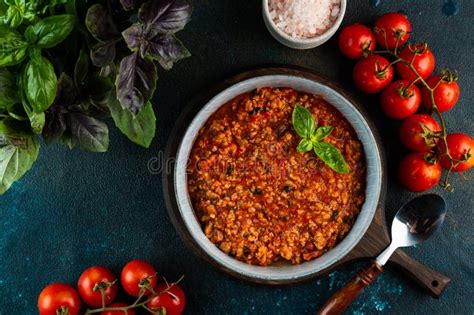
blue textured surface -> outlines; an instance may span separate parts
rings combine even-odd
[[[111,150],[105,154],[90,154],[56,145],[44,147],[34,168],[0,200],[0,314],[35,314],[37,293],[48,283],[60,281],[74,284],[83,269],[95,264],[108,266],[118,273],[122,265],[134,257],[153,261],[160,273],[171,280],[185,274],[184,287],[187,293],[187,314],[310,314],[353,274],[360,264],[353,264],[326,277],[297,286],[280,288],[251,285],[234,280],[216,271],[192,255],[176,234],[168,219],[163,201],[160,176],[152,174],[147,169],[147,162],[160,154],[176,118],[192,96],[233,74],[267,64],[287,64],[303,66],[316,70],[340,83],[364,103],[381,132],[388,158],[390,180],[387,201],[387,216],[390,221],[397,208],[414,196],[404,191],[394,180],[396,165],[404,153],[397,139],[397,124],[382,117],[375,97],[368,97],[356,92],[350,77],[352,62],[343,59],[337,50],[335,38],[321,47],[307,51],[296,51],[280,46],[266,31],[260,13],[260,1],[198,0],[196,4],[193,20],[180,36],[194,56],[182,61],[170,72],[161,72],[154,104],[158,119],[158,134],[151,149],[144,150],[130,143],[115,130],[111,136]],[[472,295],[474,284],[473,182],[456,176],[452,178],[457,190],[451,194],[435,190],[446,198],[449,208],[446,224],[441,231],[426,243],[408,251],[411,255],[452,278],[452,283],[440,300],[434,300],[400,275],[389,269],[351,305],[349,314],[474,314]],[[473,1],[415,0],[397,1],[382,0],[378,6],[371,5],[369,0],[350,1],[344,24],[357,21],[368,22],[382,12],[404,10],[412,22],[415,39],[429,42],[438,62],[437,69],[449,67],[460,72],[461,99],[457,107],[446,115],[451,130],[473,133],[474,64],[472,60],[474,5]],[[445,2],[454,2],[459,11],[455,16],[443,13]]]

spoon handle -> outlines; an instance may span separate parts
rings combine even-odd
[[[361,291],[374,281],[373,280],[383,271],[382,266],[378,264],[374,259],[373,261],[364,267],[343,287],[333,294],[323,307],[319,310],[318,315],[327,315],[340,314],[353,302]]]

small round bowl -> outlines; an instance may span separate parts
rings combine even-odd
[[[213,97],[197,114],[185,130],[184,135],[176,138],[179,142],[177,146],[176,158],[170,184],[165,180],[165,194],[173,223],[189,245],[201,256],[205,258],[217,267],[239,278],[261,283],[274,284],[294,283],[312,277],[333,266],[349,253],[361,239],[371,223],[380,200],[383,185],[382,170],[381,150],[371,127],[357,106],[336,89],[322,82],[286,73],[271,75],[264,75],[246,79],[230,86]],[[362,144],[365,152],[367,172],[366,177],[366,200],[350,232],[333,248],[320,257],[297,265],[282,262],[266,267],[247,264],[228,255],[223,252],[207,238],[195,213],[188,193],[187,178],[187,165],[190,153],[199,130],[214,112],[238,95],[266,86],[275,87],[285,87],[320,95],[340,112],[350,122]],[[169,200],[174,199],[172,206]]]
[[[309,49],[314,48],[321,45],[330,39],[335,33],[341,24],[345,14],[347,4],[347,0],[341,0],[340,9],[339,14],[334,24],[322,34],[318,36],[313,37],[306,39],[301,39],[292,37],[280,29],[276,25],[273,21],[270,16],[268,5],[268,0],[262,0],[262,10],[264,22],[267,28],[270,33],[277,41],[286,46],[291,48],[298,49]]]

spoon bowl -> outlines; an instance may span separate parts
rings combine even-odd
[[[406,247],[418,244],[429,238],[441,226],[444,221],[447,209],[444,199],[438,195],[434,194],[427,194],[413,199],[399,209],[393,221],[391,230],[392,242],[399,247]]]

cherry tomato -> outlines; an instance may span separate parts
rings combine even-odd
[[[104,311],[99,314],[104,315],[136,315],[135,310],[133,309],[129,309],[125,312],[121,310],[119,310],[111,311],[113,310],[105,311]],[[116,302],[114,303],[113,303],[108,306],[109,308],[116,307],[122,307],[127,306],[127,304],[120,302]]]
[[[356,23],[345,27],[340,34],[338,42],[340,50],[347,58],[352,59],[359,59],[366,53],[375,50],[375,39],[374,35],[371,30],[367,27],[361,24]]]
[[[417,114],[407,118],[402,124],[400,128],[400,138],[403,145],[409,149],[416,151],[422,152],[426,151],[436,145],[439,139],[440,138],[424,138],[422,135],[426,134],[428,137],[428,133],[432,134],[436,132],[440,132],[441,128],[437,121],[431,116],[426,114]],[[422,126],[426,126],[424,127],[428,130],[424,130]]]
[[[399,80],[393,82],[385,89],[381,95],[381,106],[384,113],[389,117],[395,119],[403,119],[412,115],[418,110],[421,102],[421,98],[419,89],[413,83],[410,87],[410,82],[405,80]]]
[[[99,289],[94,290],[95,287],[101,285],[105,288],[104,293],[105,293],[104,297],[105,305],[109,304],[114,300],[117,295],[118,287],[117,283],[107,287],[107,283],[111,284],[117,279],[111,271],[103,267],[98,266],[94,266],[85,270],[80,277],[78,281],[78,290],[81,297],[84,302],[89,306],[97,308],[102,306],[102,300],[101,293]]]
[[[152,290],[156,285],[157,276],[155,268],[147,262],[140,260],[133,260],[126,264],[122,271],[121,276],[121,282],[123,287],[128,294],[137,298],[140,294],[141,287],[147,284]],[[151,294],[151,291],[147,290],[146,295]]]
[[[380,92],[384,88],[393,80],[393,68],[388,60],[378,55],[373,55],[366,58],[364,58],[358,61],[353,70],[353,79],[357,87],[364,92],[371,94]]]
[[[79,314],[81,306],[81,302],[79,296],[74,288],[66,284],[59,283],[55,283],[47,286],[41,292],[38,299],[38,307],[40,315],[54,315],[61,314],[60,312],[61,308],[65,314],[67,309],[69,315],[75,315]]]
[[[424,159],[425,153],[421,152],[417,153],[413,153],[408,155],[401,161],[398,174],[401,184],[406,187],[409,191],[416,192],[422,192],[431,188],[437,184],[441,178],[442,170],[440,163],[431,164]]]
[[[183,312],[185,305],[185,295],[183,290],[179,285],[175,285],[170,287],[168,291],[160,295],[153,298],[147,305],[151,310],[157,312],[163,306],[166,310],[166,315],[179,315]],[[166,283],[159,283],[156,289],[157,294],[158,293],[164,290],[168,287]]]
[[[451,133],[453,134],[448,134],[446,139],[448,144],[449,152],[452,157],[457,160],[463,160],[464,162],[455,163],[455,165],[452,170],[456,172],[460,172],[468,170],[474,166],[474,139],[466,134],[460,133]],[[445,169],[449,169],[451,165],[449,158],[446,156],[442,156],[440,160],[441,164]],[[440,153],[446,153],[446,145],[442,140],[440,143]]]
[[[413,66],[418,73],[423,79],[427,79],[432,73],[435,67],[435,61],[434,56],[426,44],[422,43],[417,43],[419,44],[409,45],[400,52],[400,57],[406,61],[411,62],[413,58]],[[397,72],[403,79],[411,81],[415,80],[417,77],[415,73],[407,65],[402,62],[398,62],[396,65]]]
[[[402,14],[398,13],[386,13],[378,18],[375,23],[375,37],[377,42],[382,48],[393,49],[397,46],[397,37],[398,39],[398,47],[400,47],[407,42],[410,35],[411,30],[411,26],[406,16]]]
[[[426,80],[426,83],[432,88],[436,87],[434,91],[434,97],[435,103],[441,113],[449,110],[455,105],[459,98],[459,87],[457,83],[453,78],[449,79],[445,79],[441,76],[432,76]],[[425,86],[422,91],[422,103],[425,108],[431,109],[432,105],[431,95]]]

